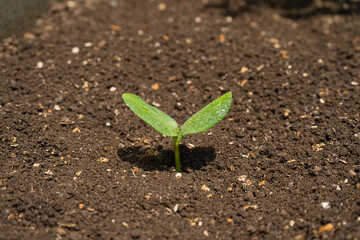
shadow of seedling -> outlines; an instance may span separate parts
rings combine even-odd
[[[141,147],[135,146],[137,147],[129,147],[118,150],[118,155],[120,160],[128,162],[132,165],[134,165],[146,171],[167,171],[174,166],[174,150],[165,149],[161,146],[154,148],[149,148],[145,149]],[[198,170],[215,160],[216,156],[216,153],[213,147],[198,147],[190,149],[183,145],[180,145],[180,151],[182,166],[183,170],[187,168],[194,170]]]

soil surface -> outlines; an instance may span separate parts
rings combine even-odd
[[[284,9],[253,6],[229,16],[225,4],[206,6],[200,1],[158,0],[144,1],[83,0],[55,4],[33,29],[22,36],[15,36],[0,44],[0,239],[279,239],[360,239],[360,22],[357,14],[324,13],[307,14],[303,17],[289,18]],[[182,175],[175,173],[172,139],[158,133],[132,113],[120,97],[124,92],[135,93],[167,113],[181,123],[208,103],[231,89],[233,96],[233,104],[226,118],[208,132],[186,136],[180,151],[183,167]]]

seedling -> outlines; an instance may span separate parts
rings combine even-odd
[[[174,143],[175,163],[175,168],[179,173],[181,170],[181,166],[179,149],[179,145],[182,141],[185,135],[193,134],[203,132],[211,128],[224,118],[230,108],[232,101],[232,93],[228,92],[207,105],[187,120],[180,129],[178,123],[168,115],[160,110],[148,104],[138,96],[128,93],[123,94],[122,97],[127,105],[134,113],[160,133],[173,138]]]

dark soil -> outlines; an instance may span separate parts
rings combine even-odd
[[[255,6],[238,12],[233,18],[227,17],[224,7],[205,7],[201,1],[186,1],[166,0],[140,1],[84,0],[57,4],[26,34],[8,39],[0,45],[0,143],[0,239],[297,239],[360,239],[360,16],[353,14],[315,14],[295,19],[287,17],[284,9]],[[120,97],[125,92],[137,94],[173,117],[181,123],[212,100],[230,90],[233,94],[233,104],[226,118],[208,132],[185,137],[181,151],[183,170],[181,177],[175,176],[172,139],[156,132],[128,109]]]

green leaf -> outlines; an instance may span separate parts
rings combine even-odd
[[[156,108],[148,104],[143,100],[139,97],[133,94],[126,93],[121,96],[129,108],[138,116],[143,120],[154,128],[154,129],[167,136],[173,136],[171,137],[177,136],[178,130],[178,125],[176,121],[168,115]]]
[[[211,128],[215,125],[221,120],[225,117],[229,110],[232,102],[232,94],[233,93],[229,92],[210,103],[202,109],[187,120],[181,128],[180,131],[181,137],[189,134],[199,133],[207,130]]]

